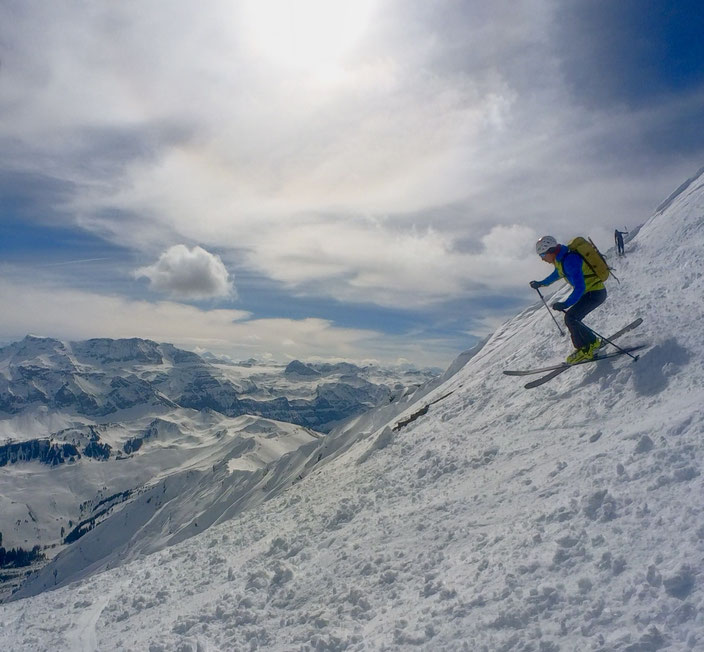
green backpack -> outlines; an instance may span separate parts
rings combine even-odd
[[[612,275],[616,278],[604,257],[590,238],[585,238],[581,236],[577,236],[567,243],[569,251],[578,253],[591,270],[602,282],[605,281]]]

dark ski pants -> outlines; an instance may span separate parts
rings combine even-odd
[[[596,338],[581,322],[584,317],[604,302],[607,296],[606,288],[585,293],[579,300],[579,301],[567,310],[564,318],[565,324],[569,331],[573,344],[576,349],[582,348],[593,343]]]

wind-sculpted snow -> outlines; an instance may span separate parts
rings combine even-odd
[[[379,423],[371,415],[315,444],[298,480],[280,469],[267,474],[268,499],[222,520],[201,535],[60,589],[0,607],[0,636],[12,650],[350,650],[644,652],[704,649],[704,477],[704,341],[700,335],[704,310],[704,190],[693,181],[661,212],[644,225],[623,258],[612,257],[622,284],[609,282],[609,300],[588,318],[598,331],[612,332],[639,315],[645,322],[623,341],[648,343],[638,363],[622,358],[569,370],[543,387],[526,392],[520,379],[504,376],[501,370],[548,364],[562,358],[570,348],[541,303],[508,320],[451,378]]]

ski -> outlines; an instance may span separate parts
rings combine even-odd
[[[570,365],[565,362],[559,364],[541,368],[525,370],[504,370],[503,373],[507,375],[516,376],[532,375],[540,373],[545,373],[557,370],[563,370],[574,365]],[[638,318],[609,337],[607,339],[612,341],[618,338],[639,326],[643,320],[642,318]],[[604,340],[604,347],[609,343],[605,340]]]
[[[551,371],[545,375],[538,378],[524,385],[524,389],[530,389],[541,385],[551,380],[568,369],[583,364],[592,363],[630,353],[645,348],[647,344],[642,344],[636,346],[628,347],[608,354],[598,355],[593,358],[588,360],[584,360],[571,364],[563,363],[563,365],[557,366]],[[639,356],[635,356],[634,359],[637,360]]]

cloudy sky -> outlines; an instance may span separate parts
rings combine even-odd
[[[399,359],[442,366],[536,297],[526,283],[551,271],[534,254],[534,240],[547,233],[564,241],[579,233],[590,235],[604,249],[611,247],[613,229],[640,225],[671,192],[704,164],[704,11],[700,2],[655,0],[294,0],[123,0],[119,2],[72,0],[1,0],[0,19],[0,341],[15,340],[31,333],[67,339],[139,336],[246,359],[250,357],[375,359],[391,364]]]

